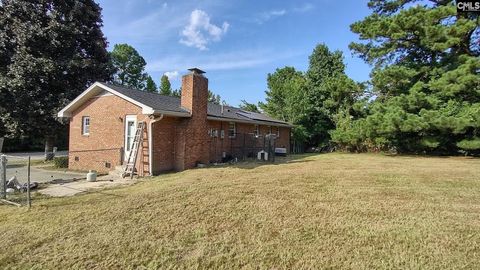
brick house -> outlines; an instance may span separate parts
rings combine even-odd
[[[180,98],[151,93],[100,82],[96,82],[58,113],[60,118],[69,118],[70,123],[69,140],[69,168],[77,170],[96,170],[100,172],[107,172],[122,164],[129,153],[138,121],[145,121],[146,127],[143,136],[143,142],[139,149],[136,168],[139,175],[154,175],[164,171],[179,171],[195,167],[199,163],[207,164],[221,161],[228,157],[239,158],[248,154],[244,147],[238,152],[238,146],[245,145],[248,138],[265,138],[267,134],[275,134],[275,147],[285,149],[288,154],[290,147],[291,125],[259,113],[251,113],[234,107],[218,105],[208,102],[208,80],[200,69],[190,69],[191,73],[182,77],[182,89]]]

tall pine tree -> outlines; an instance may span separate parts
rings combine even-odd
[[[168,76],[164,75],[161,78],[160,90],[160,94],[169,96],[172,95],[172,91],[171,84],[169,80]]]
[[[353,32],[358,33],[362,42],[351,43],[351,49],[374,67],[372,74],[372,83],[375,100],[365,105],[367,116],[344,120],[333,138],[341,144],[348,145],[356,144],[356,147],[383,149],[395,149],[401,152],[452,154],[462,151],[468,153],[480,154],[480,30],[478,14],[470,13],[457,13],[454,1],[446,1],[392,0],[388,1],[372,0],[368,4],[372,11],[371,15],[351,26]]]
[[[157,92],[157,86],[155,82],[154,81],[151,76],[147,76],[145,87],[145,91],[150,92]]]

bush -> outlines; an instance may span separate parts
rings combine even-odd
[[[478,137],[474,137],[470,139],[465,139],[461,141],[456,144],[461,150],[458,151],[466,156],[470,155],[471,156],[480,156],[480,138]]]
[[[458,147],[463,149],[466,150],[480,150],[480,138],[474,137],[476,138],[474,138],[470,140],[466,139],[459,142],[457,144]]]
[[[55,169],[56,168],[68,168],[68,157],[55,157],[53,160]]]

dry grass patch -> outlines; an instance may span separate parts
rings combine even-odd
[[[237,166],[200,169],[165,175],[129,187],[113,189],[66,199],[43,199],[35,202],[34,208],[29,212],[6,206],[0,206],[0,268],[76,269],[95,269],[118,268],[124,269],[191,268],[257,269],[326,268],[348,268],[361,269],[384,268],[432,268],[441,269],[476,268],[480,262],[480,160],[463,158],[394,157],[378,155],[329,154],[302,157],[280,165],[241,164]]]

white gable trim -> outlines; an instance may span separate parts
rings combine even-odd
[[[102,92],[98,92],[99,88],[134,104],[142,108],[142,114],[149,115],[162,113],[167,115],[187,117],[190,117],[190,114],[186,113],[154,110],[154,109],[127,96],[126,96],[103,84],[98,82],[96,82],[93,84],[82,93],[65,107],[58,112],[57,116],[61,118],[65,118],[72,117],[72,112],[76,109],[82,104],[91,98],[96,97]]]

